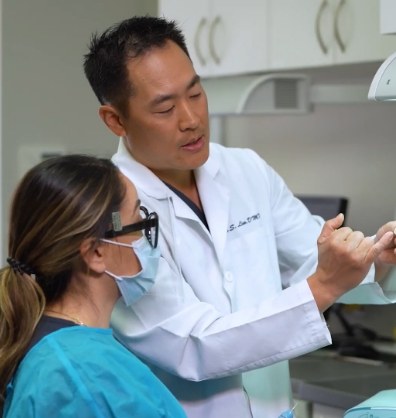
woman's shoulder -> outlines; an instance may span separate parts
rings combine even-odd
[[[114,345],[117,346],[117,343],[113,336],[112,329],[94,328],[76,325],[60,328],[44,335],[29,351],[26,355],[22,363],[35,361],[41,364],[44,360],[46,365],[51,366],[47,359],[51,359],[54,363],[60,362],[67,357],[72,361],[74,357],[87,358],[97,357],[94,352],[99,353],[105,348],[108,350],[114,349]]]
[[[60,372],[59,379],[69,379],[71,375],[95,376],[100,379],[103,375],[103,371],[106,370],[107,375],[128,375],[131,371],[144,377],[149,369],[137,357],[114,338],[111,328],[94,328],[82,326],[71,326],[54,331],[46,335],[29,350],[19,367],[16,375],[24,375],[28,379],[47,379],[51,380],[51,375],[55,372]]]
[[[71,414],[87,417],[95,416],[94,410],[102,411],[112,404],[112,412],[117,412],[117,416],[125,416],[126,411],[134,410],[145,416],[155,417],[157,411],[164,407],[177,412],[176,417],[180,410],[174,399],[147,367],[140,360],[114,339],[110,330],[80,327],[76,326],[58,330],[46,336],[30,351],[21,364],[9,389],[7,395],[11,408],[23,405],[27,408],[33,407],[38,411],[51,411],[52,405],[56,405]],[[46,416],[60,416],[55,413]],[[151,400],[154,393],[156,401]],[[105,413],[97,416],[107,416]]]

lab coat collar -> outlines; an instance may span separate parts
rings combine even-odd
[[[174,192],[169,189],[162,180],[159,179],[153,172],[143,165],[135,160],[128,151],[122,138],[121,137],[119,144],[118,150],[112,159],[114,162],[126,176],[132,180],[138,190],[142,191],[145,195],[156,200],[167,200],[172,203],[175,216],[182,218],[190,219],[199,223],[200,222],[198,218],[182,200],[174,197]]]
[[[216,251],[219,259],[222,259],[222,254],[225,246],[228,222],[229,192],[225,175],[221,170],[221,161],[218,155],[218,144],[210,144],[210,156],[206,163],[195,171],[196,180],[201,200]],[[157,199],[172,199],[176,216],[182,217],[199,221],[186,204],[179,199],[173,199],[173,192],[153,173],[146,167],[134,159],[130,154],[121,138],[119,144],[118,150],[112,159],[114,162],[126,176],[132,179],[136,187],[144,192],[148,196]]]
[[[170,191],[166,185],[149,169],[134,159],[125,146],[123,138],[120,138],[118,149],[116,154],[113,155],[112,160],[120,169],[123,174],[130,178],[138,189],[144,190],[145,194],[156,199],[166,199],[171,195]]]
[[[137,187],[143,189],[148,196],[159,199],[166,198],[170,196],[169,188],[149,169],[134,159],[127,149],[124,142],[123,138],[120,138],[118,149],[116,154],[113,155],[112,160],[128,178],[131,178]],[[218,174],[220,169],[220,164],[218,159],[209,157],[208,161],[201,167],[196,170],[197,183],[199,178],[210,179],[214,180]],[[210,145],[211,155],[213,149],[212,144]]]

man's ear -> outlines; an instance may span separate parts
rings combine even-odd
[[[104,259],[104,244],[92,238],[84,240],[80,246],[80,253],[81,257],[90,271],[101,274],[105,271],[106,267]]]
[[[106,125],[116,136],[120,137],[126,135],[126,131],[125,131],[122,118],[119,112],[111,105],[101,105],[99,108],[99,115]]]

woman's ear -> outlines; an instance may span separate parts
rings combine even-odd
[[[104,244],[101,242],[91,238],[83,241],[80,247],[80,254],[82,259],[85,263],[89,270],[102,275],[106,268],[104,258]]]
[[[125,136],[126,132],[124,128],[122,119],[120,113],[111,105],[101,105],[99,108],[99,115],[109,129],[118,137]]]

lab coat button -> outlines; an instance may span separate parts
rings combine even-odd
[[[226,272],[224,276],[225,280],[228,282],[232,282],[233,280],[233,276],[231,272]]]

